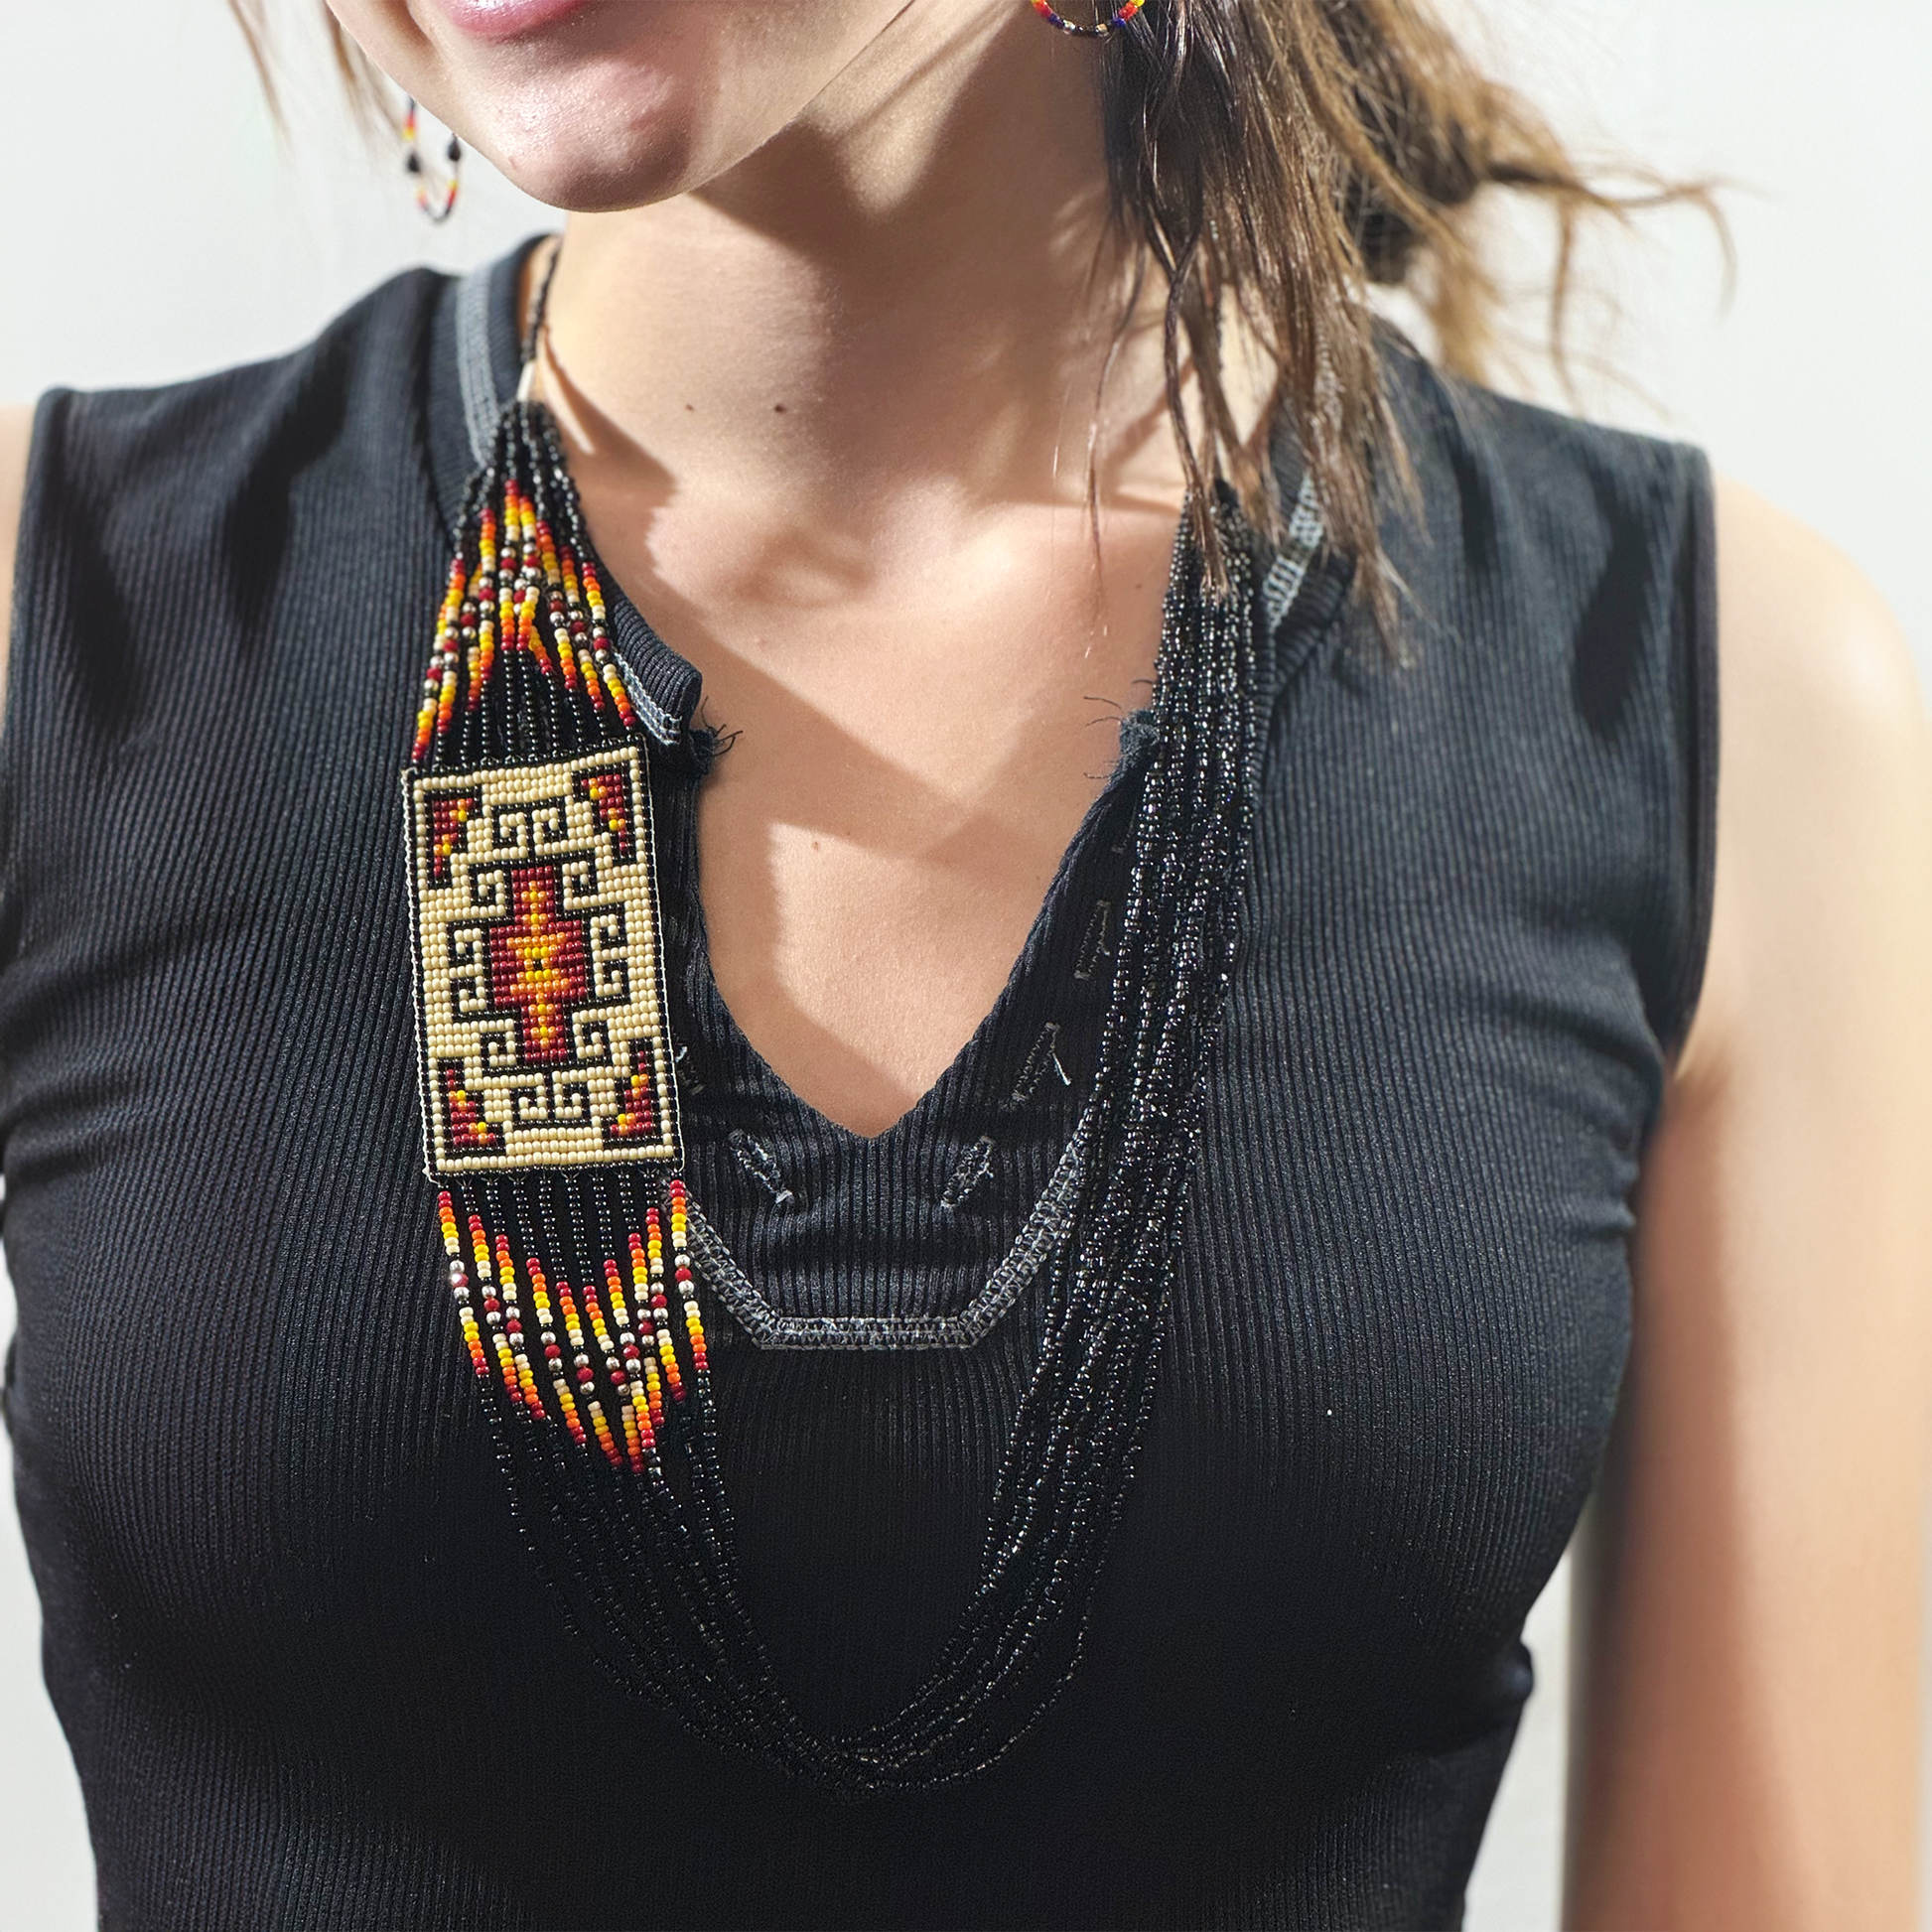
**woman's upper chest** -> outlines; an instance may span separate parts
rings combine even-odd
[[[817,1111],[857,1133],[875,1136],[902,1116],[951,1064],[1006,985],[1073,836],[1116,766],[1121,717],[1149,699],[1176,513],[1159,504],[1106,517],[1099,538],[1081,510],[1014,504],[967,514],[910,515],[896,532],[837,531],[747,510],[682,522],[671,505],[643,518],[616,499],[600,518],[600,541],[633,601],[702,677],[703,716],[726,748],[697,793],[697,872],[711,970],[732,1017],[785,1085]]]

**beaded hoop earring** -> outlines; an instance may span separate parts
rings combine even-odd
[[[1074,37],[1099,40],[1112,36],[1144,8],[1147,0],[1125,0],[1106,19],[1083,25],[1070,20],[1056,10],[1048,0],[1029,0],[1035,12],[1049,25],[1061,32]]]
[[[439,225],[449,219],[457,203],[460,186],[460,170],[463,153],[460,140],[452,133],[446,152],[449,173],[442,182],[433,184],[424,163],[421,151],[418,107],[413,97],[408,99],[402,129],[402,136],[405,146],[404,170],[414,179],[417,204],[426,218]]]

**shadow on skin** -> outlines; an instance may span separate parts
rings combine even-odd
[[[809,1106],[811,1094],[828,1099],[828,1121],[879,1108],[854,1108],[844,1097],[887,1087],[900,1119],[963,1053],[1010,980],[1062,855],[1046,849],[1025,805],[1037,792],[1028,778],[1061,741],[1063,716],[1012,730],[968,799],[942,789],[897,760],[853,717],[826,710],[718,633],[706,610],[651,574],[637,603],[666,641],[689,657],[726,696],[718,722],[728,729],[751,718],[761,741],[786,747],[783,789],[741,754],[727,753],[699,794],[699,924],[720,998],[753,1050]],[[863,1031],[843,1037],[821,1020],[780,972],[786,911],[779,883],[796,865],[779,857],[786,837],[800,833],[914,867],[935,895],[987,926],[1011,926],[1001,974],[975,1002],[974,1020],[941,1062],[917,1068],[910,1080],[868,1051]],[[764,543],[747,580],[747,602],[808,613],[864,603],[873,576],[863,544],[801,521]],[[624,554],[648,559],[654,520],[677,491],[669,471],[631,443],[623,456]],[[622,436],[562,370],[552,372],[559,394],[588,438],[607,451]],[[1096,796],[1117,757],[1119,710],[1114,700],[1095,698],[1090,723],[1106,732],[1089,773]],[[727,870],[733,883],[730,905],[717,952],[701,881]],[[714,811],[724,786],[740,788],[731,815]],[[1030,908],[1023,921],[1015,910],[1022,880]],[[865,930],[854,927],[855,959]]]

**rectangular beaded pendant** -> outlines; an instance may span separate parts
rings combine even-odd
[[[647,774],[639,747],[621,744],[539,763],[405,772],[426,1162],[429,1175],[632,1163],[681,1163],[667,1017]]]

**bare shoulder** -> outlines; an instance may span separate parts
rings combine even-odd
[[[1797,519],[1734,481],[1719,480],[1716,493],[1722,614],[1726,647],[1743,649],[1754,666],[1774,672],[1793,692],[1830,701],[1829,723],[1894,724],[1917,702],[1917,679],[1902,631],[1877,592],[1844,553]]]
[[[1760,1027],[1777,1012],[1828,999],[1846,947],[1876,942],[1890,921],[1916,913],[1932,805],[1932,734],[1912,654],[1896,619],[1859,569],[1827,540],[1739,484],[1724,481],[1717,491],[1721,730],[1717,894],[1705,997],[1678,1067],[1688,1079],[1725,1035],[1737,1047],[1736,1026]],[[1776,944],[1783,967],[1773,972],[1761,947]]]
[[[15,565],[33,420],[31,407],[0,406],[0,706],[4,705],[12,614]]]

